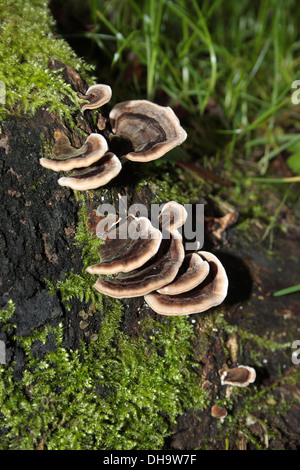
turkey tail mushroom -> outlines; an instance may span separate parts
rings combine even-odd
[[[121,170],[122,165],[119,159],[112,153],[108,151],[100,161],[93,165],[85,169],[80,169],[77,173],[67,177],[61,177],[57,182],[62,186],[67,186],[73,189],[82,191],[86,190],[95,189],[102,186],[106,184],[118,175]]]
[[[136,297],[141,296],[160,288],[169,283],[175,278],[184,258],[184,249],[181,236],[177,229],[174,229],[169,232],[169,237],[161,240],[158,251],[148,262],[144,264],[138,269],[133,270],[126,274],[120,274],[114,278],[106,278],[100,277],[94,286],[99,292],[113,297],[120,298]]]
[[[68,138],[59,132],[55,134],[56,143],[54,147],[55,159],[41,158],[40,163],[43,167],[56,171],[67,171],[78,170],[78,173],[60,178],[57,182],[63,186],[67,186],[73,189],[82,190],[95,189],[106,184],[119,174],[122,167],[119,157],[125,157],[129,160],[140,162],[146,162],[157,159],[176,146],[181,144],[186,138],[187,134],[181,126],[177,117],[171,108],[158,105],[146,100],[133,100],[117,104],[111,111],[109,117],[111,124],[113,136],[110,132],[109,145],[102,134],[92,133],[86,140],[82,147],[78,149],[72,147]],[[80,104],[82,111],[89,109],[97,109],[111,100],[112,90],[108,85],[96,84],[89,87],[85,94],[78,96],[88,102]],[[104,132],[108,118],[100,116],[102,124],[97,127]],[[105,135],[109,134],[107,128]],[[96,164],[101,158],[102,162]]]
[[[133,150],[124,155],[127,159],[137,162],[146,162],[158,159],[173,148],[183,143],[187,136],[186,132],[181,126],[179,120],[171,108],[161,106],[146,100],[132,100],[119,103],[112,109],[109,116],[112,126],[112,130],[116,137],[121,138],[130,142]]]
[[[190,279],[189,273],[193,268],[191,265],[188,270],[183,272],[175,281],[173,287],[171,283],[168,288],[172,295],[161,294],[160,292],[153,292],[146,295],[145,299],[148,305],[157,313],[164,315],[183,315],[203,312],[222,303],[227,294],[228,286],[228,280],[225,269],[216,256],[208,252],[202,251],[197,253],[209,266],[209,270],[203,272],[199,271],[198,285],[192,289],[187,291],[182,291],[182,287],[186,284],[187,279]],[[178,293],[176,293],[176,287],[178,287]]]
[[[106,234],[107,238],[105,244],[100,247],[100,255],[101,263],[88,267],[87,270],[90,274],[115,274],[121,272],[127,273],[139,268],[147,262],[156,254],[160,246],[162,238],[161,232],[152,226],[151,222],[147,218],[143,217],[137,218],[133,216],[129,217],[131,230],[140,236],[136,238],[127,237],[124,239],[119,238],[119,226],[116,232],[110,238],[110,230]]]
[[[164,315],[186,315],[203,312],[222,303],[227,294],[228,280],[224,267],[214,254],[204,251],[185,255],[182,238],[178,229],[185,223],[187,215],[184,206],[172,201],[164,205],[158,220],[159,230],[153,228],[149,220],[146,224],[146,218],[132,218],[137,225],[141,219],[146,226],[151,227],[150,234],[162,235],[155,240],[151,240],[151,236],[143,240],[119,239],[107,240],[105,245],[100,248],[100,264],[91,266],[86,270],[92,274],[117,274],[113,277],[100,276],[94,286],[100,293],[119,298],[124,298],[144,296],[146,302],[156,313]]]
[[[40,158],[40,164],[44,167],[57,172],[62,171],[70,171],[74,169],[84,168],[90,166],[102,158],[108,150],[108,145],[106,140],[102,135],[94,133],[90,134],[83,145],[78,149],[72,147],[68,138],[63,134],[57,131],[55,134],[55,140],[56,142],[53,150],[54,154],[58,154],[56,159]]]
[[[89,87],[85,95],[79,95],[80,98],[88,101],[88,103],[82,103],[81,105],[82,111],[95,109],[99,108],[104,105],[110,101],[112,95],[112,91],[110,86],[102,84],[96,84]]]

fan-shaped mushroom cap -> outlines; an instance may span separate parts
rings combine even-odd
[[[130,226],[136,233],[140,233],[140,237],[134,239],[129,237],[125,239],[120,239],[117,231],[115,238],[108,238],[104,245],[100,246],[100,257],[101,263],[88,267],[87,270],[90,274],[115,274],[121,272],[127,273],[139,268],[147,262],[157,253],[162,239],[162,233],[157,229],[153,227],[149,219],[142,217],[137,218],[131,216]]]
[[[80,98],[84,99],[89,101],[89,103],[85,103],[81,104],[82,111],[85,111],[87,109],[95,109],[100,107],[110,101],[112,95],[112,91],[110,86],[102,84],[96,84],[89,87],[85,95],[80,95]]]
[[[180,204],[175,201],[170,201],[163,206],[161,213],[159,217],[159,222],[161,230],[165,233],[167,232],[171,232],[178,229],[179,227],[183,226],[186,221],[187,217],[187,212],[183,205]]]
[[[218,305],[223,301],[227,294],[228,284],[228,279],[224,268],[216,256],[208,252],[202,251],[198,253],[204,261],[207,261],[209,265],[209,273],[202,283],[190,291],[175,295],[171,295],[161,294],[157,292],[153,292],[145,295],[145,299],[149,306],[157,313],[165,315],[183,315],[203,312]]]
[[[230,385],[242,387],[245,387],[254,382],[256,378],[256,372],[254,368],[248,366],[240,365],[241,366],[224,371],[221,377],[221,383],[224,385]]]
[[[223,420],[227,415],[227,411],[226,408],[216,405],[216,404],[212,406],[211,411],[211,416],[214,418]]]
[[[170,107],[164,107],[145,100],[132,100],[119,103],[112,109],[109,116],[111,121],[113,133],[117,136],[129,140],[134,150],[125,155],[130,160],[140,162],[145,162],[157,159],[176,146],[181,144],[186,138],[187,134],[181,126],[178,118]]]
[[[207,276],[210,270],[208,262],[204,260],[196,253],[191,253],[186,256],[180,268],[176,277],[173,282],[167,285],[162,288],[157,290],[160,294],[173,295],[177,295],[191,290],[199,285]]]
[[[78,190],[88,190],[97,188],[106,184],[112,179],[118,175],[121,170],[122,166],[120,160],[113,153],[109,152],[103,156],[99,162],[79,172],[75,175],[67,177],[63,177],[58,180],[58,183],[62,186],[67,186],[73,189]]]
[[[106,140],[102,135],[95,133],[90,134],[81,148],[77,149],[71,146],[68,138],[63,134],[56,132],[55,137],[56,143],[54,149],[54,153],[63,152],[57,155],[60,157],[55,159],[41,158],[39,163],[44,167],[56,171],[68,171],[84,167],[88,167],[103,157],[109,148]]]
[[[174,279],[184,259],[184,251],[182,239],[179,233],[171,234],[170,239],[162,239],[160,247],[156,255],[145,265],[138,269],[133,271],[128,274],[121,274],[114,278],[107,278],[99,277],[94,286],[99,292],[117,298],[138,297],[160,288]]]

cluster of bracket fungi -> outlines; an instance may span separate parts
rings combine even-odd
[[[124,221],[120,220],[111,224],[106,234],[106,242],[100,248],[100,263],[89,267],[88,273],[100,275],[94,287],[101,293],[117,298],[125,298],[143,296],[150,307],[156,312],[163,315],[184,315],[203,312],[222,303],[227,294],[228,280],[224,267],[214,254],[204,251],[185,253],[182,237],[178,229],[184,225],[187,215],[185,208],[172,200],[164,206],[157,222],[159,228],[155,228],[147,218],[130,216]],[[132,100],[117,104],[111,111],[108,119],[110,130],[104,135],[97,132],[90,134],[81,148],[77,149],[71,146],[69,139],[60,132],[55,133],[54,159],[40,158],[41,166],[57,172],[72,172],[57,181],[60,185],[83,191],[100,187],[106,184],[118,175],[122,168],[122,161],[148,162],[159,158],[186,139],[187,135],[171,107],[164,107],[145,100]],[[99,108],[111,99],[111,87],[100,84],[91,86],[82,97],[86,102],[81,105],[82,111]],[[118,236],[109,238],[109,230],[118,230],[128,221],[141,236],[121,239]],[[116,155],[112,150],[115,140],[119,142],[120,154]]]
[[[128,225],[128,220],[111,223],[104,235],[97,232],[97,236],[106,235],[106,242],[100,246],[100,263],[87,268],[88,273],[100,275],[94,286],[99,292],[117,298],[128,298],[144,296],[147,303],[155,312],[164,315],[184,315],[203,312],[220,304],[227,295],[228,281],[224,267],[214,254],[204,251],[186,253],[184,248],[183,239],[179,229],[186,222],[187,212],[183,206],[174,201],[170,201],[164,205],[157,222],[158,229],[145,217],[128,216],[132,234],[136,233],[138,236],[128,237],[121,239],[119,235],[123,222]],[[109,236],[114,229],[113,237]]]
[[[179,120],[171,108],[158,105],[146,100],[131,100],[115,104],[109,115],[109,122],[111,129],[106,138],[101,133],[94,133],[90,134],[80,149],[72,147],[67,137],[59,132],[55,133],[54,159],[40,158],[40,164],[44,167],[56,171],[72,172],[71,174],[58,180],[59,184],[77,190],[84,190],[95,189],[105,185],[119,174],[122,168],[121,158],[137,162],[147,162],[158,159],[171,149],[181,144],[188,136],[180,125]],[[80,96],[88,102],[82,105],[82,111],[99,108],[108,102],[111,97],[111,88],[107,85],[99,84],[90,86],[85,95]],[[115,155],[111,148],[115,148],[118,141],[119,155]]]

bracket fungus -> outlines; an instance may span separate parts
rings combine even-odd
[[[102,84],[96,84],[91,86],[90,86],[84,95],[79,95],[80,98],[88,101],[88,103],[81,103],[82,112],[88,109],[95,109],[99,108],[104,105],[110,101],[112,95],[112,91],[110,86]]]
[[[100,247],[100,253],[101,263],[88,267],[87,270],[90,274],[115,274],[119,272],[129,272],[139,268],[157,253],[160,245],[162,236],[161,232],[153,227],[151,223],[147,218],[143,217],[136,218],[132,216],[129,217],[131,227],[136,233],[140,233],[141,237],[137,238],[128,238],[123,239],[117,238],[109,238],[111,230],[106,231],[107,238],[105,244]],[[118,236],[120,231],[118,226],[116,236]]]
[[[57,172],[62,171],[69,171],[73,172],[69,176],[58,179],[58,183],[62,186],[67,186],[73,189],[82,190],[94,189],[106,184],[112,179],[118,175],[122,168],[121,162],[112,152],[108,152],[108,145],[106,140],[101,134],[93,133],[88,136],[84,144],[79,149],[73,148],[67,136],[58,131],[54,133],[55,143],[53,151],[56,159],[40,158],[40,164],[44,167]]]
[[[77,170],[75,174],[71,174],[58,180],[58,184],[80,190],[96,189],[106,184],[118,175],[122,168],[121,158],[138,162],[146,162],[160,158],[167,152],[184,141],[188,135],[181,126],[178,118],[170,107],[163,107],[146,100],[133,100],[120,103],[114,106],[109,115],[109,119],[105,118],[101,119],[101,126],[97,128],[105,135],[95,132],[88,136],[84,144],[79,149],[72,147],[68,138],[59,132],[55,133],[55,145],[53,151],[53,159],[41,158],[40,163],[43,167],[56,171],[70,171]],[[107,85],[97,84],[89,87],[85,95],[78,96],[89,102],[80,104],[82,111],[97,109],[110,101],[112,94],[111,88]]]
[[[167,283],[170,283],[175,278],[184,258],[184,250],[182,241],[182,237],[175,226],[171,225],[168,235],[165,239],[160,231],[160,237],[157,237],[159,241],[156,252],[147,262],[142,264],[139,268],[126,271],[126,274],[121,273],[114,278],[107,278],[99,277],[94,286],[99,292],[117,298],[125,298],[142,296],[162,287]],[[120,240],[115,238],[116,251]],[[139,241],[140,247],[144,240],[140,237]],[[125,253],[123,262],[128,264]],[[144,252],[140,251],[139,256],[145,256]]]
[[[228,284],[228,280],[225,269],[216,256],[211,253],[199,250],[198,254],[209,266],[206,277],[201,273],[198,280],[198,285],[190,290],[183,291],[182,286],[189,277],[188,271],[192,269],[192,266],[187,270],[178,276],[174,283],[180,286],[179,293],[174,288],[172,295],[162,294],[159,292],[152,292],[145,296],[145,300],[152,309],[158,313],[165,315],[183,315],[203,312],[222,303],[227,294]],[[172,289],[171,285],[168,290]]]
[[[111,152],[107,152],[100,161],[93,165],[85,169],[81,169],[77,172],[75,172],[70,176],[66,177],[62,177],[58,179],[58,183],[62,186],[67,186],[73,189],[82,191],[84,190],[95,189],[108,183],[112,179],[118,175],[121,170],[122,165],[119,159]]]
[[[111,123],[113,132],[116,136],[129,140],[134,150],[126,154],[126,159],[138,162],[148,162],[159,158],[176,146],[180,145],[186,139],[187,135],[174,112],[170,107],[164,107],[145,100],[132,100],[119,103],[112,109],[109,116]]]
[[[53,151],[56,156],[56,159],[41,158],[40,163],[43,167],[57,171],[69,171],[90,166],[102,158],[108,150],[107,140],[102,135],[95,133],[90,134],[83,145],[78,149],[72,147],[68,138],[63,134],[57,131],[56,131],[54,136],[55,138],[55,145]]]
[[[227,294],[228,284],[227,276],[224,268],[216,256],[211,253],[204,251],[186,254],[184,248],[182,236],[178,229],[185,224],[187,214],[183,206],[173,201],[164,205],[158,220],[160,229],[155,229],[147,218],[132,218],[136,228],[140,223],[147,227],[148,237],[122,240],[117,236],[112,239],[108,238],[104,245],[100,247],[100,263],[89,267],[87,271],[91,274],[101,274],[94,286],[100,293],[117,298],[125,298],[143,296],[148,305],[157,313],[164,315],[185,315],[203,312],[222,303]],[[105,277],[104,274],[113,274],[113,277]],[[165,222],[169,216],[169,224]]]
[[[211,409],[211,416],[214,418],[222,420],[227,416],[227,412],[226,408],[218,406],[217,404],[214,404]]]
[[[254,368],[248,366],[240,365],[238,367],[226,370],[222,373],[221,378],[221,385],[230,385],[234,386],[245,387],[254,382],[256,378],[256,372]]]
[[[191,253],[186,255],[184,260],[180,268],[176,277],[172,283],[168,284],[162,288],[156,291],[161,294],[172,295],[181,294],[185,292],[189,291],[198,286],[207,276],[209,272],[209,265],[207,261],[202,258],[198,253]]]

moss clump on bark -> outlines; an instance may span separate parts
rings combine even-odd
[[[67,43],[53,34],[55,26],[51,15],[48,9],[48,0],[0,0],[0,80],[5,91],[5,95],[0,106],[0,116],[23,113],[32,114],[40,107],[47,107],[50,111],[56,111],[59,116],[72,123],[72,113],[79,109],[79,101],[77,95],[68,83],[64,81],[61,71],[54,67],[55,61],[75,67],[85,79],[91,68],[78,58]]]
[[[61,291],[63,300],[69,301],[75,297],[93,305],[101,319],[101,324],[96,341],[82,342],[77,351],[64,348],[64,327],[61,322],[56,326],[47,326],[26,337],[10,336],[10,344],[21,347],[26,357],[26,367],[19,381],[14,379],[14,363],[0,367],[0,415],[2,426],[0,449],[33,449],[40,448],[58,450],[70,449],[131,450],[162,449],[178,416],[188,409],[203,410],[208,404],[206,393],[199,385],[198,365],[192,358],[193,324],[185,317],[172,318],[162,324],[149,316],[141,320],[139,336],[131,336],[122,331],[123,307],[120,301],[112,299],[103,307],[102,296],[91,290],[91,281],[84,272],[52,287]],[[94,250],[95,242],[85,229],[84,207],[80,213],[77,241]],[[2,318],[7,330],[13,309],[11,304],[3,313]],[[84,257],[89,250],[84,250]]]

